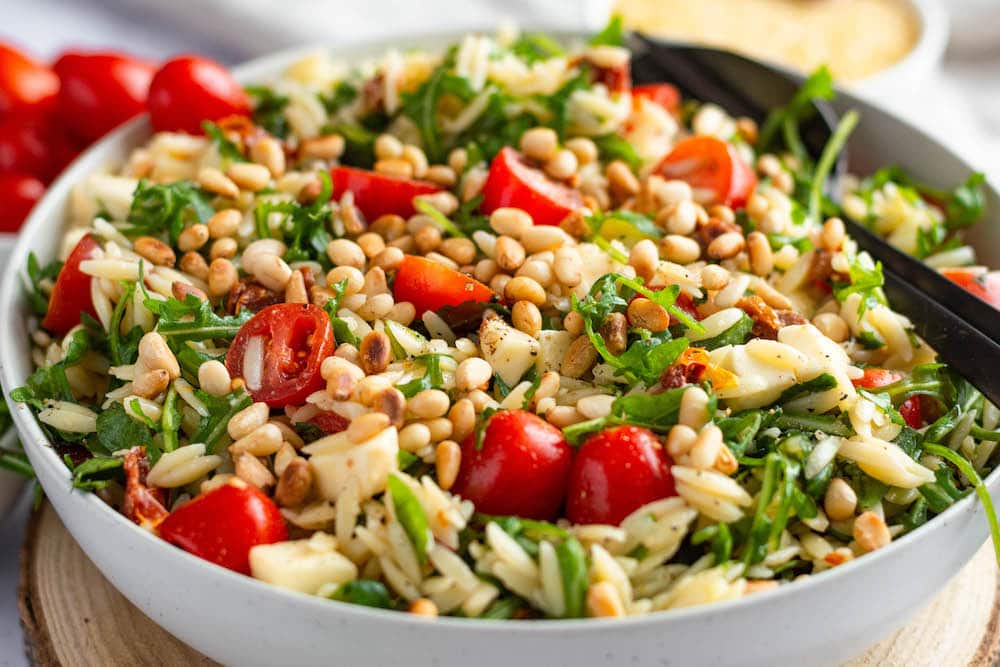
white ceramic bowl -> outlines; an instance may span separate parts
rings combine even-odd
[[[12,411],[28,453],[49,499],[78,543],[111,583],[153,620],[206,655],[228,664],[253,665],[383,665],[401,661],[457,667],[527,665],[833,665],[857,654],[904,623],[965,564],[988,536],[984,513],[972,495],[926,525],[873,554],[801,582],[726,603],[618,620],[510,622],[441,618],[431,622],[407,614],[379,611],[285,591],[231,572],[176,549],[134,525],[92,495],[72,491],[69,475],[26,406],[16,405]],[[30,250],[47,260],[55,253],[72,184],[103,165],[120,162],[150,135],[146,119],[140,119],[117,131],[91,149],[55,183],[33,213],[9,262],[0,292],[0,378],[6,393],[23,382],[31,368],[20,274]],[[865,120],[853,143],[856,163],[867,166],[898,161],[920,179],[945,185],[963,180],[970,168],[939,144],[886,114],[858,101]],[[273,79],[297,54],[284,53],[253,62],[238,71],[244,81]],[[440,35],[392,45],[437,47],[455,35]],[[353,48],[340,56],[358,57],[383,50],[385,43]],[[993,222],[1000,225],[1000,201],[992,190],[988,201]],[[995,236],[984,256],[1000,264]],[[987,478],[994,495],[1000,486],[1000,471]]]

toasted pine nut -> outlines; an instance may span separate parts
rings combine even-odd
[[[834,521],[843,521],[853,516],[857,506],[857,494],[846,481],[839,477],[835,477],[830,481],[824,496],[824,509],[828,517]]]
[[[583,332],[584,328],[584,322],[582,317],[577,311],[571,311],[563,318],[563,326],[565,330],[574,335],[577,336]]]
[[[544,288],[531,278],[520,276],[516,276],[507,283],[504,289],[504,296],[510,301],[517,301],[521,300],[528,301],[537,306],[543,305],[546,300],[546,294]]]
[[[242,215],[239,210],[230,208],[221,210],[217,212],[208,220],[207,225],[210,237],[216,239],[235,236],[242,221]]]
[[[584,137],[577,137],[567,140],[565,146],[574,153],[580,165],[590,164],[598,159],[598,149],[595,143],[591,139]]]
[[[154,398],[165,391],[170,381],[170,377],[167,371],[160,369],[154,369],[140,372],[132,382],[132,392],[137,396],[144,398],[150,399]]]
[[[283,291],[292,275],[292,270],[285,261],[276,255],[266,254],[256,259],[252,267],[255,278],[265,287],[274,291]]]
[[[726,232],[715,238],[709,245],[707,249],[707,253],[710,258],[719,260],[731,258],[737,254],[743,249],[745,242],[743,235],[739,232]]]
[[[309,303],[309,296],[306,289],[302,271],[293,271],[285,287],[285,299],[286,303]]]
[[[415,230],[413,234],[413,239],[419,253],[425,255],[436,250],[440,245],[442,241],[442,235],[439,229],[432,224],[428,224]]]
[[[171,291],[174,298],[182,301],[186,300],[188,295],[193,295],[200,300],[207,300],[208,298],[207,294],[200,289],[188,283],[180,281],[174,281],[171,285]]]
[[[335,266],[349,266],[360,269],[365,266],[365,256],[363,251],[358,244],[348,239],[334,239],[329,242],[326,249],[328,257]]]
[[[562,247],[555,250],[553,268],[555,275],[559,282],[568,287],[574,287],[582,281],[583,271],[583,264],[577,249],[570,247]]]
[[[638,194],[640,190],[640,184],[638,179],[625,162],[621,160],[613,160],[606,168],[605,174],[608,179],[610,188],[615,195],[622,199]]]
[[[516,328],[536,338],[541,329],[542,323],[541,314],[537,306],[530,301],[516,301],[512,309],[512,322]]]
[[[691,466],[699,470],[707,470],[713,468],[724,444],[721,431],[715,424],[709,424],[701,430],[691,448],[689,455]]]
[[[391,361],[392,355],[391,344],[387,335],[381,331],[371,331],[362,340],[359,348],[361,367],[366,374],[377,374],[383,372]]]
[[[262,137],[255,142],[251,148],[251,157],[253,161],[266,167],[273,178],[279,178],[284,175],[286,168],[286,161],[284,151],[278,141],[270,137]]]
[[[160,369],[166,371],[171,379],[180,378],[180,369],[178,361],[170,349],[162,335],[155,331],[150,331],[143,335],[138,346],[138,360],[142,365],[151,370]]]
[[[689,199],[684,199],[673,205],[662,210],[657,216],[657,222],[663,226],[669,233],[684,236],[691,234],[695,230],[697,223],[697,205]]]
[[[223,258],[218,258],[212,261],[209,267],[207,279],[209,291],[209,294],[214,297],[221,296],[229,293],[236,284],[238,280],[238,271],[230,260]]]
[[[467,392],[476,389],[483,389],[488,385],[493,373],[493,369],[487,361],[479,357],[471,357],[462,361],[457,367],[455,377],[456,385],[459,390]]]
[[[179,266],[181,270],[200,280],[207,281],[209,274],[209,267],[204,258],[196,252],[187,252],[181,257]]]
[[[436,446],[435,462],[438,485],[444,490],[449,490],[453,485],[457,477],[461,461],[461,449],[455,441],[451,440],[443,440]]]
[[[428,168],[428,159],[422,149],[417,146],[410,144],[406,144],[403,149],[402,158],[411,165],[413,176],[417,178],[423,178]]]
[[[273,424],[265,423],[241,438],[235,440],[229,449],[234,456],[245,452],[257,456],[268,456],[280,450],[283,440],[281,430]]]
[[[214,396],[223,396],[230,393],[231,377],[225,365],[216,360],[210,360],[201,364],[198,369],[198,379],[201,389]]]
[[[608,350],[613,354],[620,354],[625,351],[627,344],[627,330],[628,326],[627,319],[622,313],[616,312],[610,314],[601,326],[599,332],[604,339]]]
[[[413,164],[401,158],[391,158],[389,159],[379,159],[374,165],[374,171],[378,173],[399,178],[412,178],[414,174]]]
[[[821,236],[821,243],[824,249],[833,252],[839,250],[844,241],[845,233],[844,222],[839,218],[833,217],[826,220],[823,226]]]
[[[257,429],[267,423],[270,412],[266,403],[258,402],[250,405],[234,415],[227,424],[227,430],[230,436],[234,440],[239,440]]]
[[[270,487],[275,484],[275,478],[269,469],[255,456],[245,452],[235,456],[234,467],[235,475],[248,484],[262,490]]]
[[[430,618],[436,618],[438,615],[438,608],[432,600],[425,598],[418,598],[411,603],[409,610],[410,613],[419,616]]]
[[[659,254],[655,243],[649,239],[643,239],[635,244],[632,248],[629,255],[629,265],[635,268],[637,275],[647,282],[652,279],[656,272],[659,262]]]
[[[519,143],[521,151],[529,158],[543,163],[551,159],[556,153],[558,149],[558,137],[555,131],[550,128],[542,127],[536,127],[527,130],[521,136]]]
[[[662,332],[669,327],[670,319],[669,315],[662,306],[648,299],[640,297],[631,301],[627,310],[628,320],[632,326],[649,330],[654,333]]]
[[[573,378],[579,378],[587,372],[595,364],[598,354],[590,340],[585,334],[576,338],[570,345],[565,354],[561,364],[561,374]]]
[[[727,475],[732,475],[738,470],[739,464],[735,456],[727,445],[723,444],[714,463],[715,470]]]
[[[235,162],[227,169],[226,174],[238,187],[253,192],[257,192],[265,188],[270,182],[270,173],[266,166],[247,162]]]
[[[433,165],[427,168],[425,179],[446,188],[452,188],[457,182],[458,178],[455,170],[449,166],[443,165]]]
[[[522,245],[512,237],[501,235],[496,239],[495,254],[495,261],[500,268],[506,271],[513,271],[519,268],[525,260],[525,251]]]
[[[178,248],[183,252],[196,251],[205,245],[209,238],[209,231],[207,226],[200,223],[196,223],[186,228],[179,234],[177,242]]]
[[[357,268],[353,266],[336,266],[327,273],[326,281],[331,287],[341,282],[346,280],[344,291],[344,296],[355,294],[359,292],[363,289],[365,280],[364,274]]]
[[[762,233],[758,231],[753,231],[747,236],[746,241],[750,264],[752,272],[759,276],[766,276],[770,274],[774,267],[773,253],[769,242],[766,236]]]
[[[422,419],[431,419],[443,416],[448,412],[450,402],[447,394],[441,390],[435,389],[426,389],[418,393],[408,400],[407,405],[408,410],[415,416]]]
[[[475,429],[475,417],[476,413],[475,408],[471,400],[467,398],[463,398],[456,402],[451,408],[448,416],[452,423],[452,437],[459,442],[464,440]]]
[[[723,289],[729,283],[730,275],[728,270],[718,265],[713,264],[709,264],[702,268],[701,275],[702,286],[706,289],[715,291]]]
[[[173,266],[176,260],[175,254],[172,248],[158,239],[151,237],[144,236],[136,239],[133,248],[135,252],[151,263],[158,266]]]
[[[354,443],[361,443],[370,439],[390,426],[390,420],[388,416],[383,413],[377,412],[371,412],[356,418],[351,422],[346,431],[349,440]]]
[[[476,248],[474,244],[471,240],[464,238],[450,238],[443,241],[438,249],[450,259],[461,265],[471,264],[475,260],[476,254]]]
[[[205,190],[229,199],[236,199],[239,195],[239,187],[229,178],[218,169],[207,167],[200,170],[197,176],[197,180],[200,186]]]
[[[520,239],[521,235],[533,226],[533,222],[529,214],[520,209],[514,208],[497,208],[490,216],[490,225],[495,232],[500,235],[504,235],[516,239]]]
[[[345,147],[345,140],[340,134],[329,134],[321,136],[303,140],[300,146],[300,152],[302,157],[306,159],[327,160],[335,160],[340,158],[344,151]]]
[[[660,241],[660,249],[665,259],[678,264],[688,264],[697,261],[701,254],[701,249],[698,243],[689,237],[677,235],[668,235]]]
[[[282,507],[297,507],[305,501],[312,489],[314,478],[312,470],[307,461],[300,457],[295,457],[282,471],[276,487],[274,496],[277,504]]]
[[[856,542],[864,551],[869,552],[887,546],[893,538],[883,518],[873,511],[865,511],[854,520],[853,535]]]
[[[675,461],[688,454],[692,448],[698,436],[697,432],[690,427],[682,424],[677,424],[670,429],[667,438],[667,451]]]
[[[404,253],[401,249],[394,247],[388,247],[372,259],[372,264],[387,271],[397,269],[404,259]]]
[[[576,409],[585,419],[595,419],[604,417],[610,414],[615,397],[603,394],[598,394],[582,398],[577,402]]]
[[[428,445],[431,441],[430,429],[423,423],[415,422],[407,425],[399,431],[398,442],[400,449],[411,453],[419,450]]]
[[[210,257],[212,260],[220,258],[232,259],[237,254],[238,248],[238,242],[233,238],[221,238],[213,242],[210,249]]]
[[[551,177],[558,180],[564,180],[569,178],[575,174],[579,165],[575,154],[571,150],[563,149],[556,152],[544,165],[545,172]]]
[[[558,227],[547,225],[540,225],[530,227],[522,232],[519,240],[527,253],[532,254],[548,250],[554,250],[565,245],[571,245],[569,235]]]

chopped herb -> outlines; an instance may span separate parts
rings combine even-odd
[[[153,184],[143,178],[136,186],[127,220],[128,226],[121,231],[129,236],[159,236],[166,233],[172,244],[176,244],[179,235],[189,224],[204,223],[215,213],[206,196],[195,184],[189,181],[179,181],[171,183]]]
[[[510,51],[520,59],[530,64],[542,60],[546,60],[563,55],[564,51],[560,44],[550,37],[542,33],[528,33],[518,38],[510,47]]]
[[[616,14],[609,19],[608,24],[598,33],[591,37],[589,43],[593,46],[603,45],[620,47],[624,47],[625,38],[623,20],[620,15]]]
[[[195,392],[196,397],[206,406],[209,414],[202,417],[196,430],[189,438],[190,442],[205,443],[207,453],[215,453],[221,450],[221,446],[229,439],[227,426],[231,418],[237,413],[251,404],[253,400],[245,390],[240,389],[224,396],[214,396],[198,388]]]
[[[849,283],[834,282],[834,294],[837,300],[842,303],[852,294],[857,293],[862,296],[857,310],[860,318],[868,309],[885,303],[885,298],[882,292],[884,281],[881,262],[876,262],[872,268],[858,256],[851,258],[849,269]]]
[[[588,585],[588,570],[586,553],[578,540],[574,537],[569,537],[555,546],[555,551],[558,562],[562,580],[565,605],[564,618],[579,618],[585,616],[585,601]]]
[[[784,390],[779,397],[777,401],[778,404],[783,404],[805,395],[824,392],[837,387],[837,381],[835,377],[827,372],[820,375],[807,381],[792,386]]]
[[[402,95],[402,113],[414,121],[419,129],[426,154],[431,163],[443,162],[447,152],[447,148],[443,141],[438,115],[440,102],[445,96],[453,96],[464,102],[470,101],[476,94],[467,79],[452,72],[454,53],[454,49],[446,55],[443,63],[436,68],[417,90]]]
[[[200,299],[194,295],[188,294],[183,301],[171,297],[162,301],[148,297],[144,299],[144,305],[154,314],[159,316],[156,329],[172,347],[178,347],[183,343],[190,341],[221,340],[230,340],[234,338],[242,325],[253,315],[246,308],[237,315],[218,316],[213,310],[209,301]]]
[[[711,338],[695,342],[695,346],[704,348],[708,350],[712,350],[729,345],[738,345],[743,344],[750,335],[754,322],[745,312],[737,322],[721,333]]]
[[[436,353],[430,353],[415,357],[413,361],[422,361],[425,366],[425,373],[420,377],[396,386],[407,398],[411,398],[421,391],[429,389],[443,389],[444,379],[441,364],[442,358],[450,358],[448,354]]]
[[[202,121],[202,127],[207,137],[215,144],[220,155],[224,161],[233,162],[242,162],[246,161],[238,146],[226,137],[222,129],[217,125],[209,121]]]
[[[128,414],[120,403],[114,403],[108,409],[101,411],[97,418],[97,439],[100,444],[100,448],[103,453],[110,454],[117,451],[130,449],[135,446],[146,446],[151,465],[159,458],[159,450],[153,443],[153,433],[151,429]]]
[[[623,160],[634,171],[639,170],[642,165],[642,158],[632,144],[624,138],[617,134],[609,134],[600,136],[593,139],[603,160],[607,162],[614,160]]]
[[[329,316],[337,344],[350,344],[355,346],[359,346],[360,340],[350,327],[347,321],[337,315],[343,295],[347,285],[347,280],[346,278],[331,286],[331,289],[335,292],[334,296],[324,303],[323,308]]]
[[[72,471],[72,479],[73,487],[79,489],[87,491],[95,491],[103,489],[121,477],[120,471],[123,467],[123,459],[116,457],[100,455],[90,458],[75,467],[71,459],[67,454],[64,458],[65,463]]]
[[[49,296],[40,288],[43,280],[55,281],[64,264],[56,259],[42,267],[39,263],[36,255],[32,251],[27,258],[27,274],[29,283],[26,287],[26,295],[32,310],[37,316],[42,317],[48,312]]]
[[[409,538],[419,562],[423,564],[427,562],[429,547],[431,543],[431,534],[428,521],[420,502],[409,486],[393,473],[388,477],[387,488],[392,497],[393,505],[397,519],[403,527]]]
[[[253,120],[258,125],[262,127],[269,133],[282,139],[288,136],[290,129],[284,110],[289,102],[289,97],[278,94],[271,88],[264,86],[247,86],[246,91],[254,100]]]
[[[343,602],[377,608],[390,609],[393,605],[389,594],[384,584],[378,581],[363,579],[359,579],[342,584],[330,595],[330,599]]]
[[[49,366],[36,369],[27,379],[23,387],[15,388],[10,394],[11,400],[30,404],[37,410],[44,410],[46,399],[76,402],[66,375],[66,369],[80,362],[84,355],[91,347],[91,339],[86,330],[78,329],[71,337],[62,360]]]
[[[353,102],[358,97],[358,91],[356,87],[345,81],[339,81],[328,94],[321,94],[319,98],[325,109],[328,114],[333,115]]]

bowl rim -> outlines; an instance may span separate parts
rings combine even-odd
[[[319,614],[343,614],[356,619],[412,626],[426,622],[414,615],[331,600],[283,588],[232,571],[176,548],[135,524],[93,494],[72,489],[70,472],[53,448],[28,405],[14,402],[8,397],[11,389],[22,384],[25,378],[15,378],[11,362],[15,353],[7,338],[0,336],[0,379],[15,425],[34,466],[45,468],[39,479],[57,480],[66,487],[57,490],[70,493],[72,503],[88,503],[85,511],[98,513],[147,548],[169,550],[178,565],[205,569],[206,576],[222,577],[225,581],[288,604],[309,605]],[[871,568],[964,515],[980,513],[978,496],[971,492],[938,516],[875,552],[794,583],[731,600],[614,619],[543,619],[511,624],[508,619],[470,619],[443,615],[435,620],[435,625],[490,633],[516,631],[536,634],[556,630],[577,632],[600,625],[614,624],[636,628],[675,620],[706,620],[718,613],[781,600],[785,597],[808,594],[808,589],[830,584]],[[74,186],[110,161],[109,153],[126,148],[130,150],[152,136],[147,114],[142,115],[117,128],[83,152],[53,183],[31,213],[11,253],[0,284],[0,318],[17,321],[23,308],[23,266],[32,245],[30,239],[51,227],[67,228],[65,208]],[[412,33],[404,37],[372,38],[338,46],[326,44],[295,47],[255,58],[232,69],[239,82],[264,82],[278,78],[285,67],[297,59],[320,50],[346,60],[358,61],[391,47],[402,48],[409,43],[431,49],[472,32],[447,30]],[[892,121],[919,133],[923,140],[969,167],[967,163],[927,134],[890,111],[885,111]],[[1000,465],[983,480],[992,493],[1000,486]],[[546,31],[563,39],[579,39],[585,35],[580,31]],[[855,99],[850,93],[838,88],[839,98]],[[997,194],[997,188],[990,182],[987,186]]]

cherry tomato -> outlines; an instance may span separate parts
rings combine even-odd
[[[441,264],[418,256],[406,255],[396,272],[393,289],[395,302],[411,302],[414,306],[418,317],[428,310],[436,310],[446,305],[455,306],[468,301],[489,302],[494,296],[492,290],[475,279]]]
[[[42,111],[52,109],[59,89],[59,80],[52,70],[37,62],[18,50],[9,45],[0,43],[0,117],[13,113]]]
[[[334,337],[329,317],[321,308],[311,304],[282,303],[263,308],[241,327],[227,353],[226,365],[232,377],[242,377],[253,400],[266,402],[271,408],[302,404],[306,397],[325,385],[320,370],[321,362],[335,351]]]
[[[195,135],[202,134],[202,122],[218,120],[231,115],[249,115],[251,108],[250,100],[243,88],[223,66],[211,60],[197,56],[183,55],[168,61],[156,72],[150,84],[147,103],[154,131],[180,131]]]
[[[412,203],[414,196],[439,192],[441,188],[429,182],[394,177],[358,168],[339,166],[331,169],[331,175],[334,197],[338,198],[346,191],[352,192],[355,204],[368,219],[372,221],[385,214],[395,214],[406,218],[416,213]]]
[[[906,422],[908,426],[914,429],[920,429],[923,425],[923,416],[922,403],[920,395],[914,395],[909,398],[900,405],[898,410],[900,414]]]
[[[159,537],[199,557],[226,568],[245,574],[250,575],[249,552],[254,546],[285,541],[288,537],[284,520],[276,504],[259,490],[236,478],[222,486],[196,497],[172,512],[159,525]]]
[[[659,83],[657,84],[648,84],[633,87],[632,92],[633,99],[640,98],[645,98],[659,105],[672,114],[677,115],[680,110],[682,99],[680,92],[674,85],[667,83]]]
[[[349,421],[344,417],[334,412],[321,412],[308,421],[328,434],[334,434],[346,430],[349,425]]]
[[[79,267],[81,262],[87,259],[91,259],[100,248],[98,242],[89,234],[82,237],[67,259],[57,277],[49,302],[47,314],[42,321],[42,327],[59,335],[64,335],[73,327],[80,323],[82,313],[86,313],[96,318],[97,314],[91,298],[91,276],[83,273]]]
[[[38,115],[29,117],[19,116],[0,123],[0,171],[12,171],[25,172],[33,175],[45,182],[51,182],[75,156],[78,151],[69,136],[48,117]]]
[[[882,387],[892,384],[898,381],[903,377],[901,373],[887,369],[872,367],[864,368],[864,373],[862,377],[857,379],[852,380],[853,386],[868,389]]]
[[[91,142],[99,138],[114,128],[144,111],[147,93],[156,67],[151,63],[114,52],[89,53],[66,52],[52,66],[60,80],[59,103],[59,114],[64,123],[81,139]]]
[[[559,429],[531,413],[521,410],[500,411],[491,417],[486,427],[481,449],[477,447],[475,432],[463,442],[460,470],[452,491],[474,503],[478,511],[492,514],[511,515],[535,519],[555,519],[562,504],[572,460],[572,451]]]
[[[941,270],[942,275],[959,285],[995,308],[1000,309],[1000,271],[987,271],[980,267],[971,267],[967,268],[949,268]]]
[[[720,139],[710,136],[699,135],[680,140],[654,171],[668,179],[680,179],[688,182],[695,191],[696,199],[705,203],[725,204],[735,208],[743,207],[758,181],[753,171],[739,156],[731,145]]]
[[[577,191],[551,179],[541,170],[531,166],[521,154],[511,147],[505,147],[496,156],[491,164],[482,193],[484,197],[481,208],[486,215],[501,207],[514,207],[526,211],[537,225],[557,225],[573,212],[583,207],[582,197]]]
[[[677,495],[670,467],[672,463],[656,436],[648,430],[632,426],[620,426],[600,433],[586,441],[577,453],[570,477],[566,506],[566,516],[574,524],[598,523],[616,525],[639,507],[659,499]]]
[[[17,232],[37,201],[41,198],[45,190],[45,185],[32,175],[14,172],[0,173],[0,200],[3,204],[0,208],[0,232]]]

